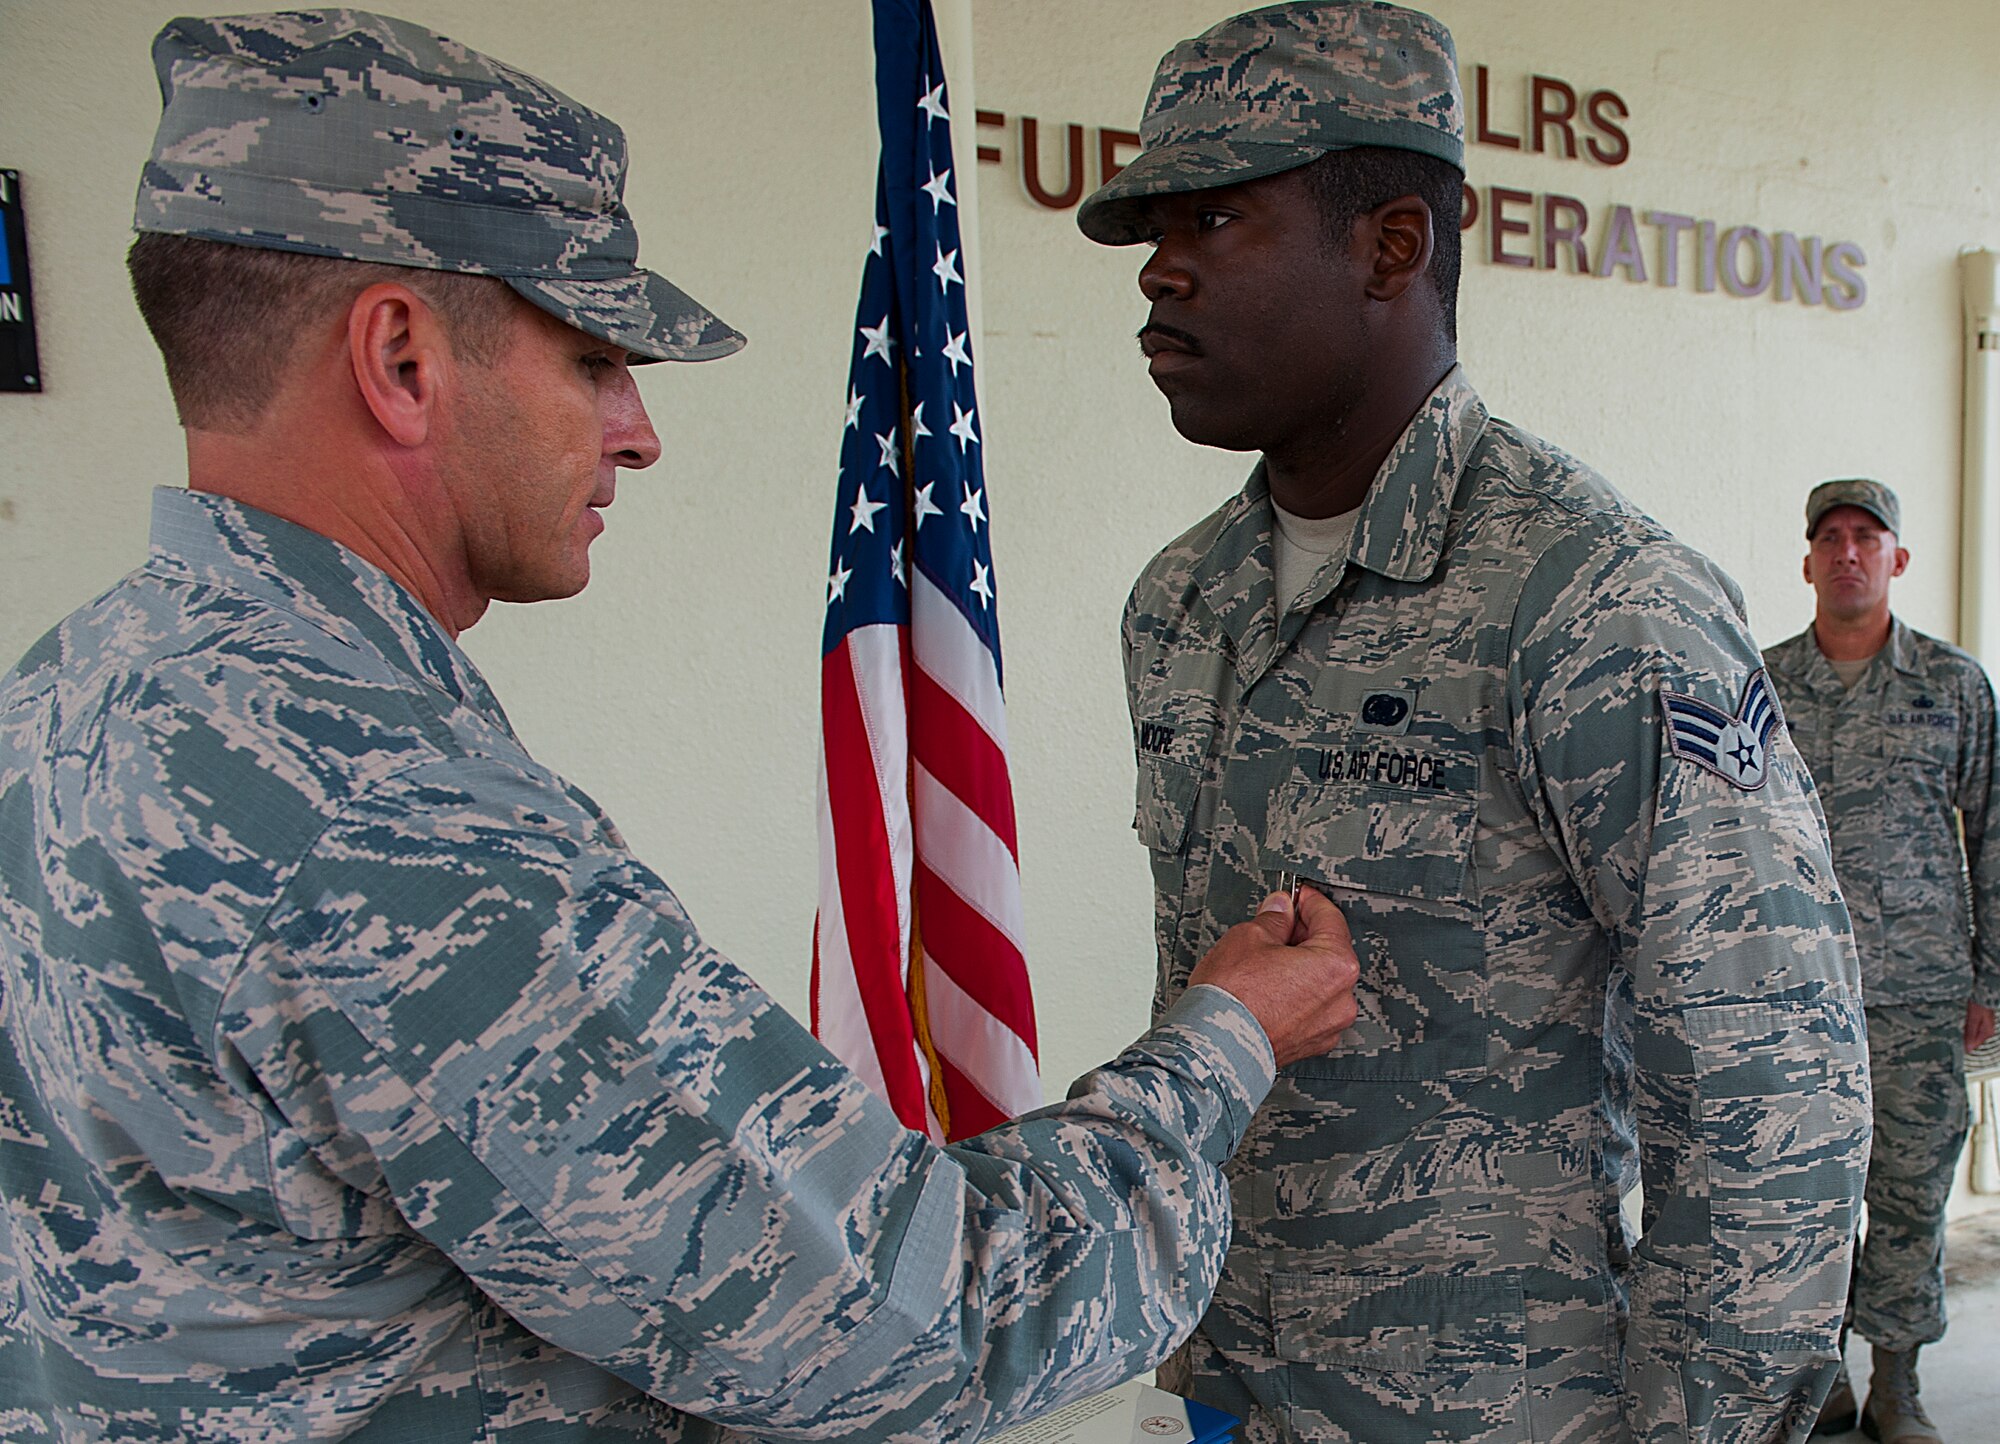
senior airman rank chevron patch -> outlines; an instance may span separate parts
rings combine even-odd
[[[1695,697],[1663,689],[1660,694],[1670,752],[1718,775],[1737,788],[1748,791],[1760,789],[1767,779],[1770,740],[1780,717],[1764,669],[1759,669],[1748,680],[1734,716]]]

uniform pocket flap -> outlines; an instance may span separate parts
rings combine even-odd
[[[1895,760],[1948,767],[1956,761],[1958,750],[1958,715],[1954,709],[1929,707],[1921,709],[1911,706],[1899,708],[1892,707],[1884,713],[1884,753]]]
[[[1470,902],[1470,863],[1476,816],[1474,799],[1398,792],[1386,793],[1335,784],[1300,784],[1273,796],[1266,846],[1309,878],[1359,890],[1436,902]]]
[[[1441,1276],[1390,1278],[1312,1274],[1275,1274],[1271,1278],[1272,1318],[1278,1358],[1292,1362],[1398,1371],[1489,1369],[1522,1370],[1526,1363],[1524,1294],[1517,1275]]]
[[[1912,875],[1888,875],[1880,878],[1878,886],[1881,903],[1886,910],[1896,914],[1922,913],[1933,926],[1948,927],[1957,922],[1964,906],[1963,895],[1967,885],[1961,874],[1916,873]]]
[[[1136,809],[1133,826],[1143,844],[1154,851],[1176,853],[1184,847],[1201,779],[1196,769],[1159,757],[1140,757],[1138,769]]]

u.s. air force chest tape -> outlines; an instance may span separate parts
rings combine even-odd
[[[1880,714],[1884,727],[1896,729],[1913,729],[1918,732],[1955,732],[1960,724],[1956,709],[1940,704],[1927,690],[1919,689],[1912,692],[1902,705],[1889,706]]]
[[[1240,1421],[1227,1413],[1134,1380],[1104,1393],[1081,1400],[999,1434],[987,1436],[982,1444],[1221,1444]]]
[[[1771,740],[1782,719],[1765,670],[1759,669],[1748,678],[1733,714],[1698,696],[1666,689],[1659,693],[1670,754],[1719,776],[1740,790],[1753,791],[1763,788],[1769,774]]]

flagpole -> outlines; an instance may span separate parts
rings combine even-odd
[[[1019,894],[1018,827],[1006,754],[1002,652],[966,282],[958,150],[937,28],[927,0],[874,0],[878,126],[882,140],[874,236],[863,264],[841,445],[822,644],[821,905],[815,930],[815,1025],[834,1052],[889,1099],[907,1126],[942,1136],[967,1135],[1040,1104],[1036,1031]]]
[[[984,356],[983,295],[977,175],[978,130],[971,120],[977,114],[973,0],[932,0],[932,12],[955,115],[964,119],[952,128],[953,169],[961,181],[956,191],[960,222],[961,266],[964,276],[972,354]],[[985,390],[976,371],[973,386],[984,409]]]
[[[943,1137],[952,1138],[950,1100],[930,1022],[922,932],[922,912],[914,888],[908,900],[910,924],[906,987],[916,1044],[926,1063],[927,1093],[930,1110]],[[903,460],[903,487],[906,536],[916,535],[917,458],[906,359],[898,368],[899,397],[898,432]],[[906,771],[906,796],[915,797],[917,785],[915,752],[911,753]],[[906,579],[915,569],[915,548],[911,548],[903,563]],[[905,673],[913,669],[906,633]]]
[[[954,1137],[948,1089],[931,1023],[920,901],[914,888],[909,898],[910,938],[907,960],[907,992],[917,1047],[925,1060],[930,1111],[945,1138]],[[961,114],[971,113],[972,17],[970,0],[931,0],[930,14],[953,107]],[[966,182],[973,173],[963,168],[969,149],[976,165],[976,135],[972,126],[952,127],[953,168],[960,181],[954,192],[961,228],[960,247],[968,321],[976,356],[983,346],[978,296],[973,287],[973,265],[966,233],[976,234],[976,186]],[[915,358],[905,354],[899,367],[899,434],[904,463],[903,480],[906,536],[916,537],[917,441],[908,370]],[[908,796],[916,797],[917,761],[912,750],[907,771]],[[914,573],[916,548],[912,546],[905,562],[906,573]],[[977,373],[972,376],[977,396]]]

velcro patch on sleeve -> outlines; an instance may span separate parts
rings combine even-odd
[[[1733,716],[1700,698],[1664,689],[1659,693],[1670,753],[1715,774],[1739,789],[1752,792],[1763,787],[1768,777],[1770,740],[1781,719],[1764,670],[1760,669],[1749,678]]]

